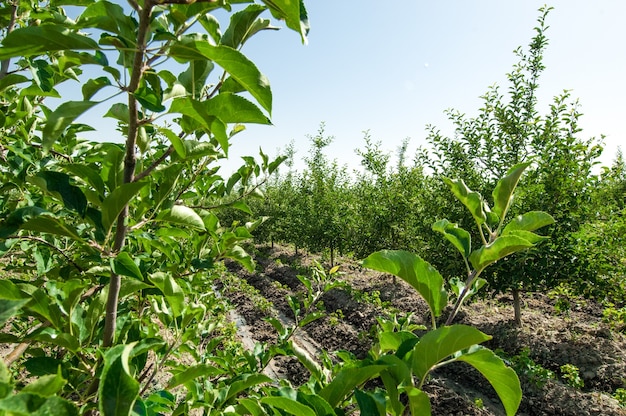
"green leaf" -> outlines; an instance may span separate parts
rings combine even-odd
[[[13,383],[11,374],[4,361],[5,360],[0,360],[0,399],[3,399],[13,391]]]
[[[174,148],[174,149],[179,156],[184,159],[186,156],[186,148],[180,136],[175,133],[171,130],[166,128],[160,128],[159,131],[166,136]]]
[[[275,18],[284,19],[288,27],[300,34],[303,43],[307,43],[307,35],[309,30],[308,15],[303,0],[264,0],[263,2],[267,5]]]
[[[133,348],[134,344],[127,345],[118,345],[111,348],[104,354],[104,365],[100,379],[98,397],[98,401],[100,412],[105,416],[125,416],[130,414],[138,395],[140,386],[136,379],[132,376],[129,366],[129,358]]]
[[[102,224],[104,229],[107,234],[109,233],[114,222],[123,209],[137,194],[141,189],[147,185],[147,182],[138,182],[125,183],[115,189],[102,201]]]
[[[206,81],[208,77],[214,68],[213,63],[204,59],[202,60],[193,60],[189,62],[189,66],[187,70],[183,72],[178,76],[178,80],[192,99],[196,99],[200,98],[203,92]]]
[[[116,119],[124,123],[128,124],[130,120],[129,109],[127,105],[122,103],[114,103],[103,117],[108,117]]]
[[[309,353],[290,340],[289,344],[292,350],[293,354],[298,360],[311,374],[314,378],[320,382],[325,382],[326,380],[323,368],[313,359]]]
[[[451,223],[446,219],[443,219],[433,224],[432,229],[434,231],[442,233],[457,249],[465,258],[468,258],[471,252],[471,236],[466,230],[459,228],[457,224]]]
[[[21,83],[29,82],[30,80],[26,77],[22,75],[16,74],[9,74],[4,77],[5,78],[0,79],[0,92],[13,85]]]
[[[0,49],[0,61],[15,57],[26,57],[38,55],[45,55],[51,52],[63,50],[96,50],[100,49],[99,45],[87,35],[81,35],[71,31],[64,25],[49,24],[23,27],[15,30],[5,36]]]
[[[62,169],[82,179],[93,187],[99,195],[104,196],[105,191],[105,187],[104,182],[100,174],[99,170],[91,166],[86,164],[73,163],[71,164],[62,165]]]
[[[316,416],[315,411],[306,405],[302,404],[297,401],[287,397],[264,397],[259,401],[262,403],[270,406],[284,411],[289,414],[299,416]]]
[[[524,170],[532,163],[527,162],[525,163],[521,163],[514,166],[507,172],[506,176],[500,179],[497,184],[492,193],[494,202],[493,213],[497,215],[503,220],[508,209],[515,189]]]
[[[258,4],[252,4],[240,11],[231,15],[229,26],[222,36],[220,43],[231,48],[238,49],[253,35],[263,29],[279,29],[270,26],[270,21],[266,19],[257,19],[260,14],[267,9],[263,6]]]
[[[161,272],[157,272],[149,276],[150,281],[158,288],[159,288],[167,300],[172,310],[174,317],[180,316],[185,306],[185,294],[174,278],[169,274]]]
[[[68,382],[64,379],[61,372],[61,367],[59,366],[56,374],[46,375],[38,378],[24,387],[21,391],[23,393],[30,393],[38,395],[42,397],[49,397],[54,395],[60,391]]]
[[[68,209],[76,211],[83,218],[87,208],[87,198],[79,187],[70,184],[70,176],[62,172],[48,171],[43,171],[30,178],[30,181],[55,197],[63,201],[64,206]]]
[[[47,211],[42,208],[35,206],[28,206],[26,207],[20,208],[14,211],[1,223],[0,228],[0,238],[6,238],[17,231],[21,227],[23,223]]]
[[[478,370],[489,382],[494,388],[503,404],[508,416],[515,415],[522,399],[522,392],[517,374],[510,368],[506,367],[502,360],[493,351],[481,347],[467,353],[459,356],[457,360],[466,362]]]
[[[5,323],[11,318],[16,315],[25,304],[29,302],[29,299],[23,299],[19,300],[7,299],[2,298],[0,301],[0,326],[4,326]]]
[[[94,79],[90,79],[84,84],[82,88],[83,98],[86,101],[90,99],[101,89],[107,86],[111,86],[111,83],[107,76],[103,76]]]
[[[501,235],[508,235],[513,231],[521,230],[526,231],[532,231],[554,223],[555,221],[551,215],[542,211],[531,211],[518,216],[511,220],[504,228]]]
[[[462,179],[458,180],[454,180],[447,178],[443,178],[444,181],[449,187],[453,193],[468,209],[475,220],[480,225],[486,222],[487,217],[483,207],[483,199],[480,194],[469,189]]]
[[[359,410],[359,416],[386,416],[387,412],[386,414],[384,407],[384,403],[379,403],[375,398],[374,394],[370,393],[357,389],[355,392],[355,397],[357,401]]]
[[[400,331],[396,332],[379,332],[378,337],[380,347],[383,352],[391,351],[395,351],[399,349],[402,343],[410,339],[415,339],[418,337],[411,332],[407,331]]]
[[[503,258],[508,255],[534,246],[533,244],[527,240],[515,235],[505,235],[497,238],[490,244],[472,252],[469,259],[473,267],[477,270],[482,270],[489,265]]]
[[[172,113],[179,113],[191,118],[198,123],[204,130],[213,134],[221,147],[227,153],[229,145],[224,123],[209,113],[205,103],[188,97],[181,97],[173,100],[169,112]],[[187,155],[191,154],[187,151]],[[191,133],[191,131],[186,132]]]
[[[333,408],[338,406],[341,401],[351,392],[357,387],[378,375],[378,374],[387,367],[383,365],[370,365],[358,368],[344,368],[336,375],[334,379],[319,392],[319,395],[327,401]]]
[[[244,123],[271,124],[269,119],[265,116],[257,106],[243,97],[232,93],[221,93],[209,100],[204,102],[207,107],[207,113],[217,117],[225,123]]]
[[[447,303],[447,293],[444,287],[444,281],[439,272],[428,263],[415,254],[406,251],[384,250],[372,254],[365,259],[363,263],[364,267],[394,275],[401,278],[415,288],[426,301],[429,306],[431,311],[434,316],[439,316]]]
[[[455,353],[491,339],[492,337],[483,333],[477,329],[473,327],[465,325],[454,325],[450,326],[444,326],[426,333],[414,347],[412,357],[413,361],[412,366],[414,374],[421,379],[425,377],[432,369],[435,365],[446,359]]]
[[[110,262],[112,270],[115,274],[134,278],[141,281],[143,280],[143,276],[138,266],[127,252],[119,252],[115,258],[111,258]]]
[[[47,233],[71,238],[73,240],[81,243],[85,245],[89,244],[79,236],[77,230],[64,223],[61,219],[52,217],[48,215],[41,215],[31,219],[22,225],[21,229],[43,233]]]
[[[19,394],[8,396],[0,401],[0,413],[13,416],[79,416],[78,410],[74,404],[57,396],[46,398],[33,394],[27,393],[17,393]]]
[[[207,377],[216,376],[224,373],[224,370],[218,368],[207,364],[198,364],[200,365],[192,366],[187,368],[183,371],[174,375],[169,381],[166,388],[170,389],[186,383],[189,381],[194,380],[201,377]]]
[[[69,101],[63,103],[48,115],[45,125],[42,132],[42,144],[44,151],[48,151],[69,125],[73,123],[75,119],[94,106],[99,103],[92,101]]]
[[[240,52],[230,47],[221,45],[215,46],[205,41],[193,40],[174,43],[170,49],[170,55],[176,59],[185,61],[209,59],[215,62],[227,72],[256,99],[261,106],[271,114],[272,100],[272,96],[268,81],[266,77],[262,75],[253,62],[248,59]]]
[[[189,227],[201,230],[205,230],[205,225],[200,216],[191,208],[181,205],[175,205],[170,209],[164,210],[157,216],[157,220],[166,221],[175,224]]]
[[[408,397],[409,401],[410,415],[431,416],[431,409],[430,400],[427,394],[421,390],[411,386],[408,386],[404,389]]]
[[[230,384],[226,395],[225,402],[233,398],[243,391],[251,387],[259,384],[272,382],[273,380],[269,377],[263,374],[243,374]]]

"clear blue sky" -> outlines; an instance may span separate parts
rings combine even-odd
[[[303,47],[296,32],[285,29],[260,33],[242,49],[269,78],[274,95],[273,126],[251,126],[235,138],[224,174],[240,164],[239,156],[257,154],[259,145],[272,156],[294,140],[297,148],[296,160],[306,156],[309,146],[307,135],[315,135],[321,122],[326,122],[326,134],[336,137],[328,152],[329,156],[352,169],[360,165],[354,149],[363,147],[363,130],[369,130],[373,139],[382,141],[384,150],[394,154],[404,138],[410,138],[409,157],[419,145],[425,145],[425,126],[432,123],[444,132],[451,132],[452,127],[443,113],[445,109],[454,108],[470,116],[475,115],[481,103],[480,97],[490,85],[497,84],[506,92],[506,74],[517,60],[512,50],[530,43],[543,1],[527,0],[442,0],[438,1],[398,0],[386,2],[367,0],[307,0],[307,5],[311,26],[308,45]],[[550,43],[545,54],[546,70],[543,74],[539,94],[540,102],[546,109],[553,97],[565,89],[572,90],[572,97],[579,98],[583,115],[581,122],[583,138],[606,136],[603,164],[611,164],[617,148],[626,138],[626,0],[555,0],[548,4],[555,7],[548,17]],[[91,113],[92,120],[80,120],[94,125],[100,130],[93,138],[109,136],[101,118]],[[105,119],[110,128],[112,119]]]
[[[294,139],[298,152],[295,158],[300,159],[307,154],[309,142],[306,136],[317,133],[320,122],[326,122],[326,134],[336,137],[327,154],[352,168],[358,167],[359,159],[354,149],[363,145],[363,130],[369,130],[373,139],[382,141],[385,149],[393,154],[404,138],[410,137],[410,154],[419,145],[425,145],[425,126],[432,123],[445,132],[452,128],[442,111],[453,108],[472,116],[481,104],[479,97],[495,82],[506,92],[506,75],[517,60],[512,51],[518,46],[526,46],[532,38],[542,1],[462,0],[427,1],[397,0],[393,2],[308,0],[307,5],[311,26],[308,46],[303,46],[294,32],[287,30],[263,33],[243,49],[269,78],[274,95],[273,126],[253,126],[237,137],[231,151],[231,157],[253,153],[260,144],[271,155]],[[555,8],[548,17],[548,45],[544,62],[547,68],[542,77],[539,95],[541,104],[547,107],[553,97],[565,89],[572,90],[572,97],[579,98],[583,115],[581,121],[582,137],[606,136],[603,163],[610,164],[617,148],[626,138],[626,2],[622,0],[560,0],[548,3]]]

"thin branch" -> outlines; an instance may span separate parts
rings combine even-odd
[[[173,153],[174,149],[173,145],[169,145],[171,146],[156,160],[145,170],[134,177],[134,181],[136,182],[146,177],[155,169],[162,163]]]

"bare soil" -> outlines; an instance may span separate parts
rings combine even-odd
[[[552,379],[540,386],[525,374],[519,374],[524,394],[518,415],[626,415],[626,411],[611,395],[619,388],[626,388],[626,339],[623,334],[611,331],[602,321],[602,308],[590,301],[575,304],[566,316],[558,314],[551,299],[544,294],[525,295],[522,313],[523,325],[519,328],[514,325],[512,299],[506,296],[474,302],[464,307],[456,322],[472,325],[494,338],[484,345],[512,357],[528,347],[530,358],[537,364],[559,375],[561,366],[568,363],[576,366],[584,383],[582,388],[569,387],[562,379]],[[359,267],[358,262],[340,258],[338,262],[344,280],[352,289],[333,289],[322,297],[326,313],[334,315],[312,322],[303,329],[305,337],[316,347],[330,352],[347,351],[360,358],[365,357],[372,344],[372,335],[377,324],[376,317],[396,310],[401,314],[414,313],[416,323],[429,324],[428,307],[412,288],[399,279]],[[257,270],[251,274],[233,263],[228,269],[257,290],[256,296],[241,290],[229,290],[228,284],[220,288],[232,304],[254,341],[269,342],[276,340],[276,331],[264,318],[277,313],[289,319],[294,317],[285,297],[304,293],[304,287],[296,276],[305,273],[315,258],[309,255],[295,255],[292,249],[277,247],[258,247]],[[478,372],[464,363],[454,363],[433,373],[424,390],[430,395],[433,415],[503,415],[504,411],[494,390]],[[295,359],[281,358],[272,363],[277,375],[289,379],[295,386],[306,382],[309,377],[307,370]],[[259,296],[272,303],[273,310],[260,306]]]

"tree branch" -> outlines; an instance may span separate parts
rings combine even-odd
[[[173,153],[174,149],[173,145],[170,146],[166,151],[145,170],[135,176],[133,181],[138,181],[146,177],[156,168],[162,163],[164,162],[166,158],[170,156]]]

